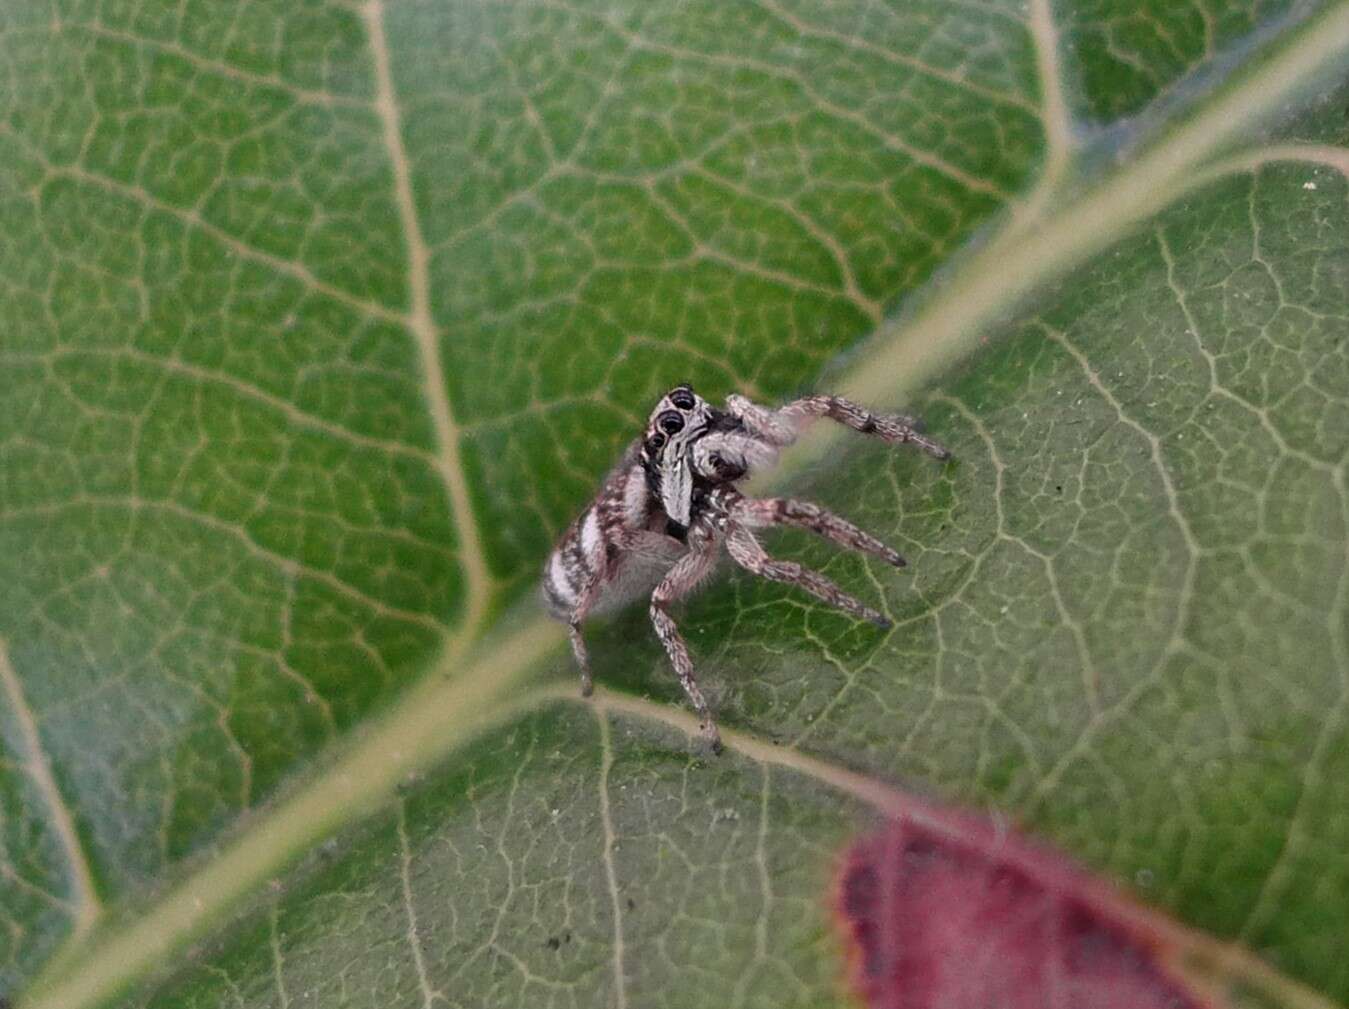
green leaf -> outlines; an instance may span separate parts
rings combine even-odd
[[[30,1006],[283,1004],[418,1005],[814,1005],[836,1000],[843,971],[827,903],[836,854],[849,836],[917,791],[1009,814],[1149,904],[1188,977],[1250,1004],[1326,1005],[1349,998],[1340,938],[1349,931],[1349,829],[1335,802],[1348,766],[1349,388],[1345,5],[1238,5],[1198,13],[1169,6],[767,3],[249,6],[10,4],[0,19],[0,737],[0,992]],[[823,434],[789,458],[777,484],[834,508],[898,545],[912,566],[899,574],[788,536],[773,544],[884,607],[897,626],[883,636],[777,588],[730,573],[680,615],[731,748],[714,761],[686,736],[690,716],[639,609],[589,633],[604,691],[582,707],[558,629],[538,615],[528,592],[546,552],[662,389],[687,378],[705,392],[779,398],[818,383],[879,405],[915,405],[957,456],[949,465]]]

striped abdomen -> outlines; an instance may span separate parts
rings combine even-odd
[[[638,455],[640,443],[632,443],[617,467],[608,475],[599,495],[565,532],[544,566],[543,592],[551,614],[568,621],[582,602],[580,615],[606,612],[650,591],[684,550],[683,544],[656,531],[664,529],[667,520],[650,491]],[[581,599],[592,579],[596,579],[593,596],[587,602]]]
[[[553,551],[546,566],[543,579],[543,591],[551,613],[558,618],[566,619],[580,599],[582,591],[605,561],[605,550],[597,501],[591,504],[568,529]]]

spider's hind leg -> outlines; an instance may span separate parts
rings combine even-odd
[[[592,575],[582,590],[578,601],[567,618],[571,649],[580,671],[581,687],[581,696],[587,698],[593,694],[593,678],[587,650],[582,634],[582,625],[598,593],[600,581],[598,576]]]
[[[751,499],[745,498],[737,502],[731,515],[735,520],[751,528],[763,528],[777,525],[804,528],[845,548],[874,555],[897,567],[904,567],[907,563],[900,554],[878,539],[845,519],[811,502],[787,498]]]
[[[844,592],[828,578],[795,562],[775,560],[768,555],[747,528],[735,524],[729,531],[726,541],[728,551],[735,562],[752,573],[772,580],[796,586],[810,593],[823,601],[883,628],[890,628],[891,622],[880,613]]]

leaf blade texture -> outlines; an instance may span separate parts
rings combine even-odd
[[[11,5],[0,17],[0,308],[0,994],[38,1005],[285,1003],[313,990],[355,1004],[702,1004],[725,986],[738,1004],[820,1004],[838,996],[843,977],[826,901],[834,854],[885,805],[858,796],[889,783],[1004,812],[1190,929],[1240,950],[1229,963],[1180,942],[1203,983],[1236,1004],[1333,1004],[1349,996],[1341,958],[1349,842],[1333,796],[1346,762],[1345,207],[1343,4],[1232,4],[1213,11],[1092,4],[795,4],[245,5]],[[681,734],[679,695],[639,612],[592,632],[606,698],[590,716],[576,707],[555,632],[524,602],[543,556],[659,391],[679,381],[775,400],[814,385],[920,411],[958,456],[946,470],[858,443],[806,446],[779,479],[894,541],[913,565],[900,577],[788,537],[773,544],[884,607],[897,628],[883,638],[778,590],[728,575],[685,611],[703,680],[744,747],[722,765],[703,761]]]

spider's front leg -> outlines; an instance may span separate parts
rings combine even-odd
[[[826,417],[861,433],[873,435],[891,443],[911,443],[938,459],[950,459],[950,450],[922,434],[920,422],[915,417],[899,414],[889,415],[877,414],[840,396],[816,395],[804,397],[773,410],[758,405],[742,396],[732,395],[727,398],[727,409],[733,415],[741,419],[753,434],[778,446],[790,445],[811,422]]]
[[[691,657],[686,644],[668,610],[670,604],[693,590],[712,570],[716,557],[716,540],[709,535],[696,536],[691,532],[689,539],[689,550],[669,571],[653,592],[650,605],[650,616],[657,635],[668,655],[683,688],[699,717],[701,732],[714,753],[720,753],[722,749],[719,733],[701,690],[695,679]]]
[[[728,551],[735,562],[752,573],[769,579],[799,587],[827,603],[883,628],[889,628],[892,624],[885,616],[846,593],[826,577],[795,562],[771,559],[746,526],[735,523],[730,526],[726,541]]]
[[[842,517],[810,502],[787,498],[752,499],[742,497],[731,507],[731,518],[740,524],[752,528],[763,528],[780,525],[804,528],[828,540],[846,548],[874,555],[897,567],[906,567],[906,562],[900,554],[887,545]]]

